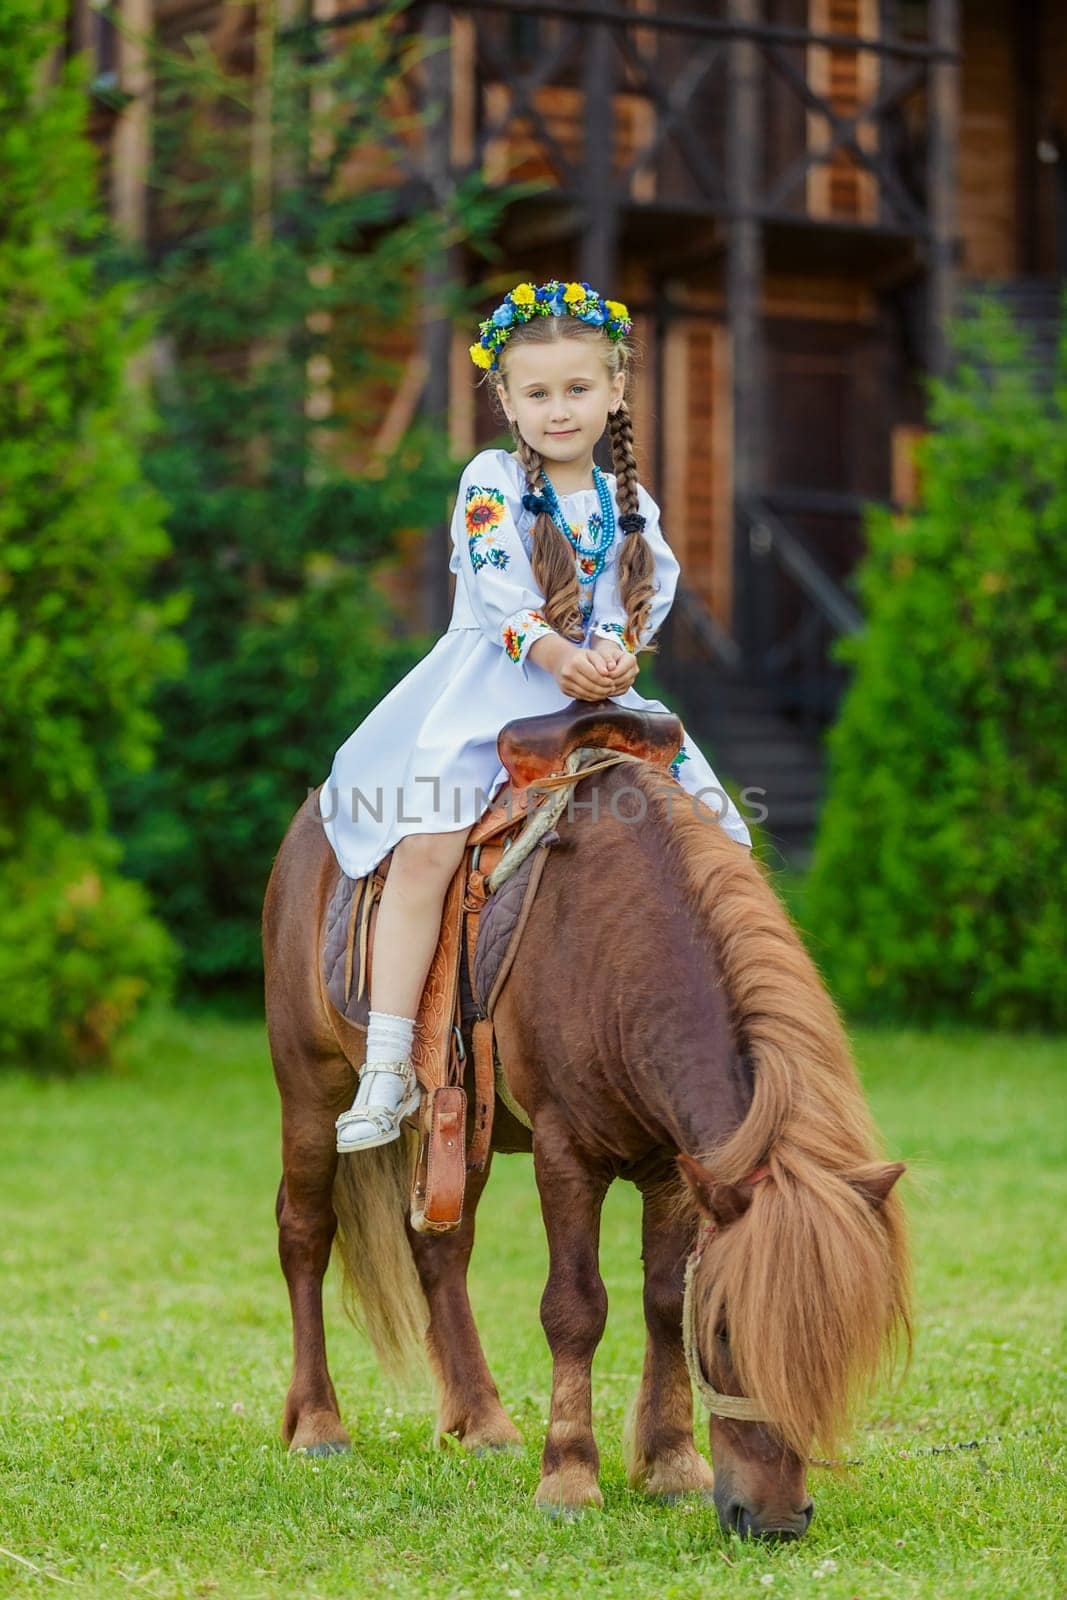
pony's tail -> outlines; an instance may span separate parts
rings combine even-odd
[[[343,1268],[343,1302],[352,1322],[369,1338],[384,1372],[398,1379],[408,1378],[423,1366],[428,1312],[405,1229],[413,1161],[413,1137],[405,1133],[399,1140],[339,1159],[333,1189],[333,1207],[339,1223],[334,1247]]]

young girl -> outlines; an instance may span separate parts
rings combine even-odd
[[[575,699],[665,710],[634,692],[638,650],[649,647],[673,601],[679,566],[660,530],[658,506],[636,480],[632,423],[625,401],[631,323],[625,305],[601,298],[587,283],[518,284],[485,323],[471,353],[510,424],[516,451],[482,450],[463,470],[451,528],[450,570],[458,576],[448,631],[340,747],[319,798],[324,828],[344,873],[362,878],[394,850],[377,917],[365,1064],[353,1106],[336,1121],[340,1152],[391,1142],[421,1096],[410,1062],[416,1014],[438,935],[445,891],[460,861],[469,831],[506,775],[495,747],[499,730],[509,719],[556,711]],[[749,830],[688,735],[671,771],[688,792],[701,795],[729,834],[750,846]],[[602,474],[592,453],[608,427],[616,473]]]

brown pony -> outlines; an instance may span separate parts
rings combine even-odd
[[[646,1355],[627,1445],[630,1483],[649,1494],[668,1497],[710,1490],[713,1476],[694,1444],[692,1394],[681,1335],[684,1266],[702,1216],[715,1226],[693,1278],[697,1360],[718,1391],[754,1398],[769,1421],[710,1420],[715,1502],[724,1528],[779,1539],[803,1533],[812,1515],[804,1468],[813,1444],[832,1452],[858,1397],[908,1326],[906,1245],[894,1183],[902,1168],[881,1162],[840,1019],[790,920],[753,857],[661,769],[630,763],[582,779],[560,829],[494,1019],[509,1090],[531,1119],[532,1137],[498,1105],[494,1149],[532,1151],[551,1258],[540,1314],[554,1362],[551,1412],[536,1503],[557,1512],[601,1504],[591,1413],[591,1363],[606,1320],[606,1297],[598,1266],[599,1215],[608,1185],[622,1175],[642,1193]],[[331,1027],[320,980],[321,924],[338,872],[312,794],[291,823],[275,863],[263,911],[267,1022],[283,1115],[283,1174],[277,1203],[281,1260],[292,1302],[295,1360],[282,1431],[291,1449],[323,1454],[349,1447],[325,1357],[321,1285],[336,1232],[350,1305],[388,1368],[403,1370],[424,1340],[440,1387],[437,1432],[476,1450],[520,1443],[485,1362],[465,1287],[477,1205],[488,1175],[470,1174],[464,1225],[452,1236],[415,1236],[405,1225],[411,1149],[403,1142],[337,1158],[333,1119],[353,1098],[353,1071]]]

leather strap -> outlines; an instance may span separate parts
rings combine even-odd
[[[482,1171],[488,1158],[492,1132],[495,1095],[494,1050],[493,1023],[489,1017],[477,1019],[473,1027],[474,1083],[475,1097],[473,1131],[467,1159],[467,1168]]]
[[[453,1231],[462,1219],[465,1176],[464,1148],[466,1117],[466,1093],[460,1085],[443,1085],[424,1093],[420,1116],[420,1143],[411,1198],[411,1226],[417,1233],[443,1233]]]
[[[540,879],[547,862],[549,852],[547,848],[538,848],[535,853],[521,909],[506,952],[496,975],[491,992],[483,1001],[485,1011],[491,1016],[504,983],[510,971],[521,940],[533,901],[536,895]]]
[[[467,1160],[467,1169],[483,1170],[490,1152],[496,1096],[494,1031],[491,1017],[483,1014],[474,1023],[472,1033],[475,1102],[472,1135]],[[485,1010],[474,991],[474,957],[480,929],[480,915],[487,898],[486,880],[503,853],[504,842],[498,827],[491,840],[472,853],[471,860],[478,863],[469,870],[463,905],[467,968],[472,993],[480,1011]]]
[[[458,1080],[453,1047],[453,1030],[457,1007],[459,959],[466,867],[465,860],[453,876],[445,896],[440,935],[426,981],[418,1012],[412,1051],[412,1063],[423,1089],[430,1090]]]
[[[463,1068],[458,1040],[460,943],[463,930],[463,905],[466,882],[466,857],[452,877],[445,897],[439,938],[426,981],[418,1012],[412,1050],[412,1064],[424,1091],[419,1124],[419,1147],[410,1202],[411,1224],[416,1232],[448,1232],[461,1224],[465,1179],[466,1095],[462,1086]]]
[[[361,907],[367,895],[368,882],[365,877],[359,884],[359,892],[350,912],[346,943],[343,985],[343,1001],[346,1007],[351,994],[353,974],[354,943],[356,929]]]
[[[358,968],[360,983],[357,999],[361,999],[367,987],[368,979],[368,940],[372,907],[380,897],[382,881],[379,877],[365,878],[359,908],[358,958]],[[351,991],[351,974],[349,973],[346,983],[346,1000]]]

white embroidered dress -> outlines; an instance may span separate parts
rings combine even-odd
[[[458,575],[450,626],[424,658],[388,693],[338,750],[319,798],[324,828],[344,873],[356,879],[368,873],[405,834],[466,830],[482,815],[495,788],[508,779],[496,749],[497,732],[511,719],[557,711],[570,702],[550,672],[528,657],[533,641],[551,631],[530,562],[534,516],[521,505],[527,482],[517,457],[501,448],[476,454],[462,474],[451,529],[450,571]],[[590,562],[576,558],[587,647],[598,634],[633,649],[616,586],[616,556],[623,539],[616,503],[616,535],[599,575],[589,582]],[[688,734],[672,771],[685,790],[704,799],[731,836],[750,846],[749,829]],[[661,533],[658,506],[641,487],[638,506],[646,521],[644,532],[655,558],[657,588],[644,641],[657,632],[673,601],[680,566]],[[602,522],[596,490],[591,488],[559,496],[562,511],[582,546],[594,544]],[[669,709],[631,689],[613,699],[618,705],[657,710]],[[615,475],[605,475],[614,500]]]

